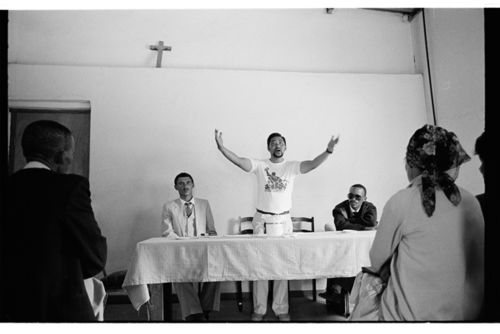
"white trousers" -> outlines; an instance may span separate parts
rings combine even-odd
[[[187,282],[185,283],[172,283],[179,300],[181,311],[181,315],[183,319],[192,314],[201,313],[205,311],[219,311],[220,305],[220,282],[203,282],[200,295],[198,295],[198,283]]]
[[[291,234],[293,231],[293,225],[290,214],[279,215],[275,215],[263,214],[257,211],[254,215],[252,222],[253,228],[253,234],[264,234],[265,230],[265,222],[273,222],[280,221],[284,223],[284,231],[283,229],[284,234]]]
[[[272,309],[276,315],[282,314],[286,314],[289,312],[288,295],[288,285],[287,280],[275,280],[273,286],[273,292]],[[267,305],[269,285],[268,282],[270,281],[253,281],[253,293],[254,313],[261,314],[266,314],[267,310]]]
[[[287,314],[289,311],[288,296],[288,280],[275,280],[273,286],[273,294],[272,309],[276,315],[283,314]],[[274,216],[257,212],[254,215],[252,223],[254,228],[254,234],[263,234],[265,229],[265,222],[268,220],[274,220],[278,219],[284,222],[285,226],[284,231],[285,234],[289,234],[293,232],[293,227],[290,215],[288,214],[278,216]],[[253,293],[254,313],[261,314],[266,314],[267,310],[267,305],[269,285],[267,280],[265,281],[253,281]]]

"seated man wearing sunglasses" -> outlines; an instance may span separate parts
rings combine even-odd
[[[372,230],[376,228],[377,224],[377,214],[376,207],[371,203],[366,201],[366,188],[360,184],[355,184],[350,187],[348,195],[348,199],[336,205],[332,212],[335,228],[332,223],[325,224],[325,231],[346,230],[344,229],[359,230]],[[326,299],[327,306],[331,306],[335,309],[336,313],[341,313],[345,314],[349,311],[345,309],[345,301],[349,296],[348,291],[350,291],[354,282],[354,277],[340,277],[336,278],[331,278],[327,279],[327,291],[318,295]]]
[[[377,211],[375,206],[366,200],[366,188],[360,184],[351,185],[348,197],[348,199],[336,205],[332,212],[333,217],[336,230],[343,230],[347,229],[356,230],[368,230],[375,229],[377,225]],[[331,224],[325,224],[325,231],[335,230]]]

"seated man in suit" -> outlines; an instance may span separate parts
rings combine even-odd
[[[207,200],[193,197],[193,193],[194,181],[191,175],[187,173],[180,173],[175,178],[174,183],[174,187],[179,193],[180,198],[166,203],[163,207],[162,220],[161,224],[163,237],[171,238],[192,236],[213,235],[217,234],[215,229],[214,222],[210,206]],[[218,311],[220,303],[220,282],[206,282],[202,284],[202,289],[198,295],[198,283],[187,282],[185,283],[172,283],[177,294],[181,308],[182,317],[187,321],[201,321],[208,320],[208,313],[213,310]]]
[[[369,230],[374,229],[377,225],[377,211],[375,206],[366,200],[366,188],[360,184],[351,185],[348,197],[348,199],[336,205],[332,212],[334,220],[335,228],[330,224],[325,224],[325,231],[340,230],[348,229],[355,230]]]
[[[357,230],[372,230],[376,228],[377,224],[377,211],[375,206],[371,203],[367,201],[366,188],[360,184],[355,184],[350,187],[348,195],[348,199],[336,205],[332,212],[335,227],[332,223],[325,224],[325,231],[346,230],[344,229]],[[349,278],[331,278],[327,279],[327,289],[325,293],[319,295],[328,301],[344,294],[346,290],[350,291],[355,277]]]

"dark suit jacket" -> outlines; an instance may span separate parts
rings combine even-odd
[[[88,179],[77,175],[62,175],[46,169],[35,168],[21,170],[10,176],[7,181],[6,201],[7,219],[1,222],[0,285],[0,320],[11,322],[71,322],[96,321],[82,279],[93,277],[105,267],[107,249],[106,238],[102,236],[92,211]]]
[[[480,205],[484,218],[485,222],[486,220],[486,200],[485,193],[477,195],[476,196],[476,197]]]
[[[357,230],[374,229],[377,225],[377,214],[376,207],[371,203],[366,201],[362,203],[361,207],[358,213],[353,214],[349,204],[349,200],[345,200],[337,205],[333,210],[332,214],[334,218],[334,222],[337,230],[341,230],[348,229]],[[348,218],[344,217],[341,212],[343,208],[347,214]]]

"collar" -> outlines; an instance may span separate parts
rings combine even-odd
[[[459,167],[455,167],[443,172],[449,175],[453,180],[456,180],[458,176],[459,171]],[[413,186],[417,186],[421,184],[422,174],[419,174],[412,179],[409,184],[408,187],[409,188]]]
[[[352,207],[350,205],[349,203],[349,205],[351,212],[355,213],[360,211],[362,204],[360,206],[358,210],[356,210]]]
[[[193,196],[190,201],[186,201],[181,198],[179,198],[181,202],[182,206],[183,206],[187,203],[191,203],[192,205],[196,204],[194,202],[194,196]]]
[[[273,162],[270,158],[266,160],[268,161],[267,162],[272,165],[277,165],[282,164],[286,162],[286,161],[283,157],[283,160],[279,162]]]
[[[407,188],[411,188],[413,186],[418,186],[421,182],[422,174],[420,174],[418,175],[411,180]]]
[[[38,161],[30,161],[25,165],[23,169],[41,168],[43,169],[52,170],[47,165]]]

